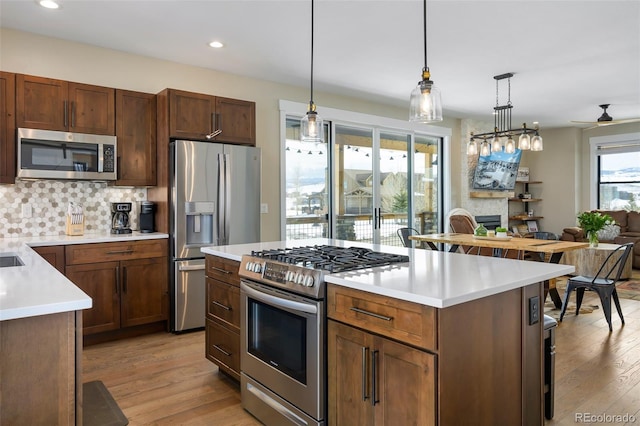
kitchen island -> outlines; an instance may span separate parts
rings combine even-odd
[[[34,248],[60,246],[61,250],[68,245],[122,241],[150,238],[167,238],[167,234],[142,234],[113,236],[106,233],[71,237],[60,236],[0,239],[0,260],[5,266],[0,269],[0,424],[59,425],[82,425],[82,311],[93,307],[92,299],[46,260]]]
[[[324,278],[327,284],[328,424],[489,424],[543,424],[543,338],[541,305],[543,281],[573,272],[571,266],[392,247],[333,240],[320,239],[202,248],[203,252],[209,256],[236,261],[253,250],[320,244],[367,247],[375,250],[408,255],[411,262],[334,274],[326,274]]]

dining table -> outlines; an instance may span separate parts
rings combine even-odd
[[[493,256],[501,258],[506,250],[518,252],[518,259],[525,260],[525,253],[537,253],[540,260],[558,264],[564,252],[582,249],[590,246],[588,242],[574,242],[558,240],[546,240],[513,236],[502,237],[492,236],[476,236],[472,234],[456,233],[436,233],[428,234],[410,235],[409,239],[421,242],[433,250],[439,250],[444,251],[449,246],[449,252],[456,252],[461,247],[469,247],[476,248],[487,247],[493,249]],[[549,294],[556,308],[561,308],[562,301],[556,288],[550,288],[548,280],[544,282],[545,296]],[[473,253],[473,249],[467,249],[465,253]]]

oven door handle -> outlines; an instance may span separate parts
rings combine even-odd
[[[271,304],[272,305],[286,309],[313,314],[318,314],[318,309],[316,305],[309,304],[285,299],[258,291],[252,288],[243,282],[241,282],[241,290],[256,300]]]

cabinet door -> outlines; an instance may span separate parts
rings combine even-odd
[[[374,384],[376,388],[372,392],[376,400],[375,411],[375,425],[434,425],[436,421],[435,378],[435,355],[383,338],[375,338],[372,365],[376,379]]]
[[[64,246],[41,246],[39,247],[33,247],[33,250],[37,252],[41,257],[53,266],[59,271],[64,274],[65,272],[65,253]]]
[[[369,363],[371,358],[372,342],[371,335],[358,329],[329,320],[328,325],[328,418],[328,424],[339,426],[362,425],[373,425],[373,407],[371,401],[371,383],[369,371]],[[394,423],[399,425],[404,423]]]
[[[141,259],[121,262],[121,326],[126,327],[162,321],[168,319],[168,262],[166,257],[161,258]]]
[[[66,265],[66,276],[76,285],[92,298],[92,308],[83,310],[83,335],[118,329],[120,325],[119,262],[104,262],[81,265]]]
[[[115,91],[111,88],[75,83],[68,83],[69,95],[69,127],[69,131],[81,133],[111,135],[115,135]]]
[[[169,94],[169,127],[170,137],[185,139],[200,140],[206,140],[205,136],[213,131],[215,104],[215,97],[208,95],[194,93],[176,90],[171,90]]]
[[[66,131],[69,122],[68,109],[68,82],[40,77],[16,74],[16,123],[18,128],[29,128],[62,131]]]
[[[14,183],[16,172],[16,139],[15,104],[15,74],[6,72],[0,71],[0,183]]]
[[[241,100],[220,97],[216,97],[215,111],[216,123],[216,127],[223,131],[216,139],[216,141],[250,145],[255,146],[256,142],[255,127],[255,103]]]
[[[151,94],[120,90],[116,90],[116,133],[118,145],[117,162],[118,179],[115,185],[134,186],[151,186],[156,185],[156,96]]]

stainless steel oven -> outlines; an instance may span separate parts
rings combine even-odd
[[[316,300],[273,288],[243,279],[241,283],[241,331],[242,398],[243,406],[266,424],[323,425],[325,416],[325,366],[324,343],[325,313],[324,300]]]
[[[326,421],[327,398],[326,391],[326,286],[324,280],[325,271],[338,272],[409,261],[408,256],[376,252],[365,248],[328,246],[308,246],[257,252],[242,257],[239,274],[241,278],[241,390],[243,407],[266,425],[324,425]]]

